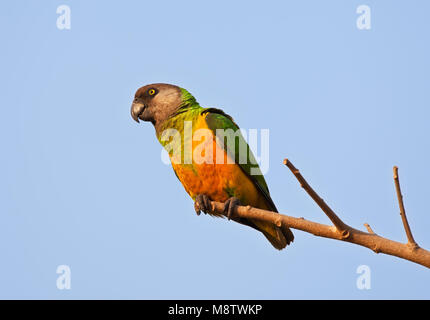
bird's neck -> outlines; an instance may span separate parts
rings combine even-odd
[[[185,146],[184,145],[185,141],[192,142],[192,136],[195,129],[199,122],[199,118],[203,108],[199,106],[192,106],[194,107],[189,109],[185,112],[182,112],[166,120],[156,131],[157,137],[160,143],[166,150],[169,154],[170,159],[174,158],[173,162],[178,163],[183,163]]]
[[[181,108],[174,114],[162,123],[156,126],[156,135],[160,142],[164,145],[161,139],[163,134],[174,134],[171,132],[176,131],[183,136],[184,132],[184,128],[186,128],[186,122],[189,122],[193,128],[195,124],[203,109],[198,103],[192,105],[184,106],[181,110]]]

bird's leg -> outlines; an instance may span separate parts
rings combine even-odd
[[[209,197],[204,194],[200,194],[196,196],[194,206],[197,216],[198,214],[199,216],[202,210],[205,214],[211,211],[211,201]]]
[[[239,199],[235,197],[230,197],[232,198],[227,199],[224,204],[225,205],[224,209],[224,213],[228,216],[227,217],[229,221],[234,215],[234,208],[239,205],[241,205],[241,203]]]

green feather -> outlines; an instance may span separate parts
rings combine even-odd
[[[212,130],[214,135],[216,135],[216,130],[221,129],[226,130],[226,136],[224,140],[224,148],[231,157],[235,159],[235,163],[242,169],[264,196],[274,211],[277,211],[276,207],[271,198],[268,187],[252,152],[247,143],[240,132],[236,133],[239,128],[232,118],[221,110],[214,108],[207,108],[200,113],[202,114],[209,113],[206,117],[206,121],[208,128]],[[241,144],[246,145],[246,163],[240,163],[240,148]],[[235,134],[234,150],[230,150],[227,142],[228,138],[231,134]],[[257,169],[260,174],[254,175],[251,174],[251,169],[254,168],[254,173]]]

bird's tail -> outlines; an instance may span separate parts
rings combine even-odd
[[[257,230],[261,231],[263,234],[276,249],[281,250],[285,248],[288,245],[294,240],[294,236],[291,230],[287,226],[283,226],[279,227],[273,224],[273,223],[255,220],[251,220]],[[258,207],[275,212],[279,212],[271,199],[269,197],[269,202],[265,201],[264,203],[259,203]]]
[[[294,235],[288,227],[284,226],[279,227],[271,223],[253,220],[253,223],[259,231],[261,231],[263,234],[276,249],[280,250],[284,248],[291,243],[294,239]]]

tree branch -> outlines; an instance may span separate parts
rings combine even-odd
[[[400,213],[405,231],[407,236],[408,244],[411,248],[417,248],[418,246],[414,239],[407,219],[403,201],[403,198],[400,186],[399,178],[398,173],[398,167],[394,165],[393,169],[394,179],[396,190],[399,205],[400,211]]]
[[[237,217],[260,220],[272,223],[278,226],[284,225],[294,229],[300,230],[318,236],[348,242],[368,248],[377,253],[382,253],[394,256],[411,261],[424,266],[430,269],[430,252],[417,246],[412,236],[409,225],[407,221],[402,201],[398,179],[397,170],[395,172],[396,190],[398,190],[399,205],[401,202],[401,212],[402,218],[408,237],[408,243],[405,244],[382,237],[374,233],[368,224],[364,224],[369,232],[364,232],[353,228],[343,222],[309,185],[300,173],[287,158],[284,162],[292,172],[305,190],[320,207],[333,223],[333,226],[326,225],[299,218],[289,216],[270,211],[260,209],[249,206],[235,206],[234,213]],[[223,203],[211,201],[211,212],[223,215],[225,215]]]
[[[284,164],[289,168],[301,185],[301,186],[311,197],[328,217],[332,222],[339,232],[341,232],[343,237],[346,238],[349,236],[349,228],[334,212],[325,202],[310,186],[301,174],[288,159],[284,159]]]

